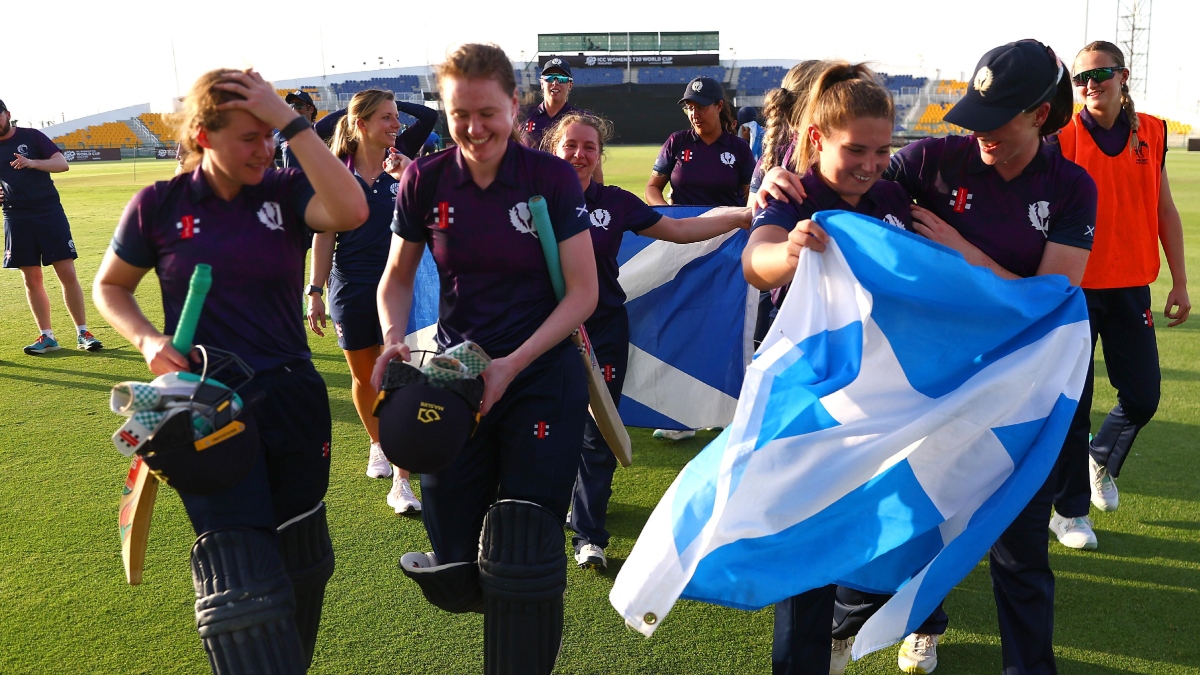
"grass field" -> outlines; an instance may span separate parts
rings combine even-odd
[[[175,492],[164,488],[159,496],[142,586],[128,587],[123,578],[115,510],[128,463],[108,441],[120,420],[106,410],[108,391],[116,381],[149,379],[141,356],[90,310],[90,324],[107,348],[93,355],[68,349],[35,359],[20,352],[36,336],[17,271],[5,272],[0,282],[0,477],[0,673],[204,673],[208,668],[194,628],[188,552],[194,538]],[[1095,516],[1101,548],[1087,553],[1051,546],[1058,582],[1055,642],[1062,674],[1200,674],[1200,465],[1195,456],[1200,429],[1200,320],[1199,316],[1181,327],[1158,329],[1164,380],[1162,404],[1156,419],[1143,433],[1121,479],[1122,510]],[[383,501],[390,483],[364,477],[367,442],[350,401],[348,370],[333,338],[311,338],[315,362],[329,385],[334,417],[333,466],[328,500],[338,569],[329,587],[313,674],[472,673],[481,670],[482,618],[445,614],[429,605],[395,566],[401,553],[429,549],[420,519],[396,517]],[[633,430],[636,464],[617,473],[610,515],[612,565],[606,575],[569,570],[566,631],[558,672],[573,674],[629,673],[648,674],[768,673],[772,627],[770,610],[751,613],[682,601],[651,640],[627,630],[606,600],[613,578],[657,501],[681,468],[714,434],[675,444],[652,441],[645,430]],[[78,268],[87,292],[116,221],[129,197],[145,183],[169,176],[174,163],[145,161],[115,163],[76,166],[56,177],[80,253]],[[952,623],[941,647],[939,674],[999,673],[1001,656],[986,559],[946,600]],[[1173,192],[1183,214],[1193,280],[1200,269],[1200,155],[1170,152],[1168,160]],[[657,147],[611,147],[605,167],[608,180],[641,194]],[[894,650],[885,650],[850,666],[854,675],[896,673]],[[70,325],[52,274],[47,275],[57,331],[70,340]],[[1099,363],[1094,425],[1115,401]],[[156,285],[150,277],[139,292],[142,308],[161,326]],[[1167,289],[1162,280],[1153,287],[1157,314]]]

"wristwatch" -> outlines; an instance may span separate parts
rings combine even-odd
[[[306,289],[305,295],[310,295],[315,294],[319,296],[323,296],[323,288],[319,286],[309,284]]]

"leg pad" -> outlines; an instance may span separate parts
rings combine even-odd
[[[320,501],[313,509],[288,521],[278,528],[279,545],[287,573],[291,580],[295,599],[295,620],[307,659],[306,663],[310,666],[315,648],[326,586],[334,571],[335,561],[328,528],[325,503]]]

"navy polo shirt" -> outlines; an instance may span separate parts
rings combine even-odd
[[[257,372],[310,358],[300,309],[303,299],[305,257],[311,235],[302,218],[314,190],[299,169],[267,170],[260,184],[244,186],[233,200],[226,202],[214,194],[200,169],[141,189],[126,207],[110,245],[123,261],[138,268],[154,268],[160,282],[165,318],[164,334],[174,334],[194,267],[201,262],[212,266],[212,283],[196,331],[195,342],[234,352]]]
[[[47,159],[62,151],[43,133],[35,129],[19,127],[13,127],[15,133],[8,139],[0,142],[0,180],[3,184],[4,198],[3,213],[13,216],[34,215],[49,210],[61,209],[60,198],[49,172],[33,168],[15,169],[10,164],[18,154],[32,160]]]
[[[353,167],[353,159],[347,158],[344,162],[354,175],[359,185],[364,191],[370,214],[364,224],[353,230],[336,233],[336,245],[331,273],[344,281],[377,284],[382,277],[386,264],[391,238],[390,226],[394,215],[396,197],[399,191],[399,182],[386,172],[382,172],[369,186]]]
[[[750,184],[755,162],[749,143],[726,131],[711,144],[707,144],[691,128],[673,133],[663,145],[653,167],[653,172],[668,176],[672,188],[671,203],[678,205],[746,206],[741,187]]]
[[[557,240],[562,242],[590,228],[586,203],[575,171],[565,160],[524,147],[510,139],[495,180],[482,190],[474,182],[459,148],[420,158],[407,168],[401,180],[392,231],[408,241],[428,243],[436,262],[441,284],[438,332],[438,343],[445,347],[468,339],[477,343],[492,357],[503,357],[522,345],[549,316],[558,304],[528,206],[529,198],[538,194],[545,198]]]
[[[633,194],[616,186],[606,186],[592,181],[584,194],[589,212],[590,229],[596,257],[599,282],[599,298],[595,316],[601,316],[623,307],[626,296],[618,280],[619,268],[617,258],[624,232],[640,232],[658,223],[663,216]]]
[[[904,187],[897,183],[885,180],[877,180],[866,193],[861,196],[857,205],[851,206],[819,176],[814,165],[801,179],[806,195],[803,202],[797,203],[794,199],[786,203],[769,197],[768,206],[757,214],[752,225],[754,229],[767,225],[776,225],[790,232],[800,220],[810,219],[816,212],[830,210],[846,210],[873,217],[899,228],[911,230],[911,199]]]
[[[546,110],[546,105],[544,101],[542,103],[527,107],[524,112],[524,121],[521,126],[525,145],[532,148],[539,148],[544,134],[553,126],[559,117],[572,112],[587,112],[573,106],[569,102],[565,103],[556,116],[550,116]]]
[[[1021,175],[1006,182],[992,166],[984,164],[975,136],[950,136],[943,138],[927,138],[907,146],[894,155],[884,177],[902,184],[918,204],[930,210],[957,230],[968,241],[1009,271],[1022,277],[1035,276],[1047,241],[1090,250],[1096,222],[1097,190],[1094,182],[1084,169],[1062,157],[1061,153],[1045,143]]]

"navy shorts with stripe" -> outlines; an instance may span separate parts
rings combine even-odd
[[[5,212],[4,221],[5,245],[3,267],[11,269],[20,267],[47,266],[57,261],[78,258],[68,221],[64,211],[59,209],[26,215],[14,215]]]
[[[367,283],[345,280],[336,275],[330,275],[328,284],[329,288],[328,313],[334,324],[340,348],[347,351],[355,351],[384,344],[383,339],[376,297],[378,283]]]

